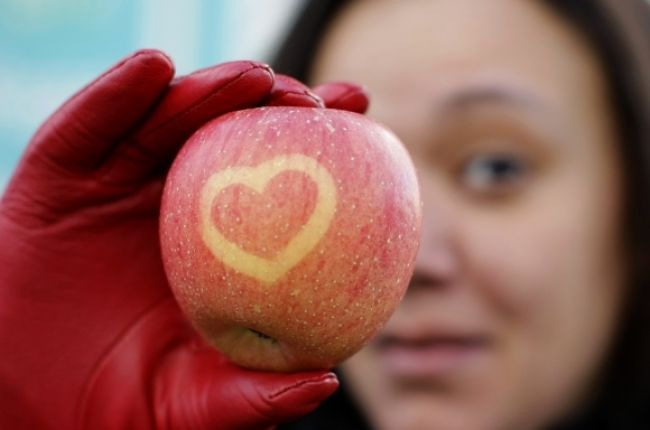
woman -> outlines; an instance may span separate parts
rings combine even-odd
[[[362,415],[374,428],[539,429],[559,425],[569,428],[648,429],[648,329],[648,165],[648,73],[639,59],[649,54],[645,1],[616,2],[616,21],[594,2],[560,1],[549,3],[516,0],[354,1],[335,14],[338,4],[314,0],[301,22],[297,46],[286,45],[296,68],[285,69],[313,82],[343,78],[364,82],[375,96],[370,113],[400,134],[419,168],[427,218],[416,273],[405,301],[376,341],[340,368],[347,388],[297,428],[363,428]],[[264,428],[307,414],[336,389],[336,378],[328,372],[275,374],[238,369],[204,344],[179,311],[162,270],[158,240],[159,198],[169,163],[188,136],[208,120],[229,111],[266,104],[337,107],[360,111],[367,100],[356,88],[343,84],[317,88],[322,99],[291,79],[277,79],[266,65],[246,61],[220,65],[176,78],[171,60],[159,51],[144,50],[127,57],[76,94],[44,123],[31,141],[0,203],[0,427],[11,429],[219,429]],[[612,24],[627,17],[631,37]]]
[[[492,0],[488,1],[428,0],[414,2],[386,1],[313,1],[307,6],[276,60],[275,68],[312,84],[341,79],[365,83],[373,99],[369,114],[393,129],[403,140],[418,168],[424,200],[424,234],[414,278],[401,306],[376,340],[339,368],[345,387],[312,415],[288,428],[465,429],[633,429],[650,427],[649,247],[650,145],[649,4],[639,1],[609,2]]]

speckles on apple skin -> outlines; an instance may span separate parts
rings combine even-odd
[[[260,341],[252,335],[246,345],[285,370],[328,367],[344,359],[366,343],[387,319],[402,295],[412,271],[419,232],[418,218],[421,204],[413,195],[417,186],[413,175],[402,173],[405,152],[397,147],[393,136],[377,129],[365,117],[298,108],[265,108],[228,114],[219,130],[203,128],[184,147],[179,157],[189,174],[170,173],[171,187],[164,192],[177,196],[167,203],[161,215],[161,233],[175,236],[162,241],[171,248],[163,251],[168,276],[181,305],[193,321],[200,315],[199,331],[217,347],[229,348],[220,344],[225,327],[248,327],[279,340],[273,350],[250,342]],[[341,196],[328,232],[307,257],[272,285],[264,285],[219,263],[200,242],[196,228],[195,199],[202,182],[215,170],[242,165],[253,166],[288,151],[306,154],[325,166],[335,179],[336,193]],[[253,249],[274,250],[266,245],[252,246],[252,238],[243,238],[240,245]],[[267,236],[274,242],[282,235],[282,223]],[[245,225],[246,219],[232,219],[234,225]],[[265,363],[253,362],[248,364],[254,368]],[[288,191],[284,186],[279,188],[281,194]],[[245,121],[258,123],[244,127]],[[246,346],[239,357],[246,356]]]

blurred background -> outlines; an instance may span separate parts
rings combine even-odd
[[[39,124],[74,92],[122,57],[139,48],[156,48],[164,50],[173,58],[178,74],[185,74],[199,68],[234,59],[268,60],[304,0],[0,0],[0,193],[5,186],[23,149]]]

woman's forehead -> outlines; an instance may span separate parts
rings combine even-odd
[[[480,2],[468,0],[423,0],[417,1],[380,0],[352,2],[332,24],[326,34],[316,59],[316,69],[330,63],[347,74],[366,68],[399,68],[402,75],[415,75],[428,72],[432,66],[444,74],[445,69],[453,73],[465,66],[491,67],[495,63],[510,64],[514,67],[551,70],[554,64],[564,59],[584,57],[589,51],[588,44],[581,39],[580,33],[567,25],[563,19],[538,1],[504,0],[484,0]]]
[[[485,100],[518,104],[544,111],[554,111],[560,118],[575,115],[585,116],[583,123],[593,122],[597,116],[608,115],[605,79],[595,53],[579,31],[569,26],[564,19],[539,1],[503,0],[487,0],[479,2],[468,0],[426,0],[407,2],[392,0],[352,2],[331,25],[315,58],[312,80],[316,83],[337,79],[357,81],[367,86],[372,96],[371,114],[379,113],[380,119],[387,120],[388,110],[401,117],[435,110],[440,105],[458,106]]]

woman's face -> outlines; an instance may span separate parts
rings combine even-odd
[[[578,406],[591,392],[616,324],[623,293],[624,268],[621,234],[622,187],[615,129],[603,75],[588,44],[574,30],[540,2],[516,0],[373,0],[353,2],[335,21],[326,36],[314,64],[312,83],[343,79],[365,84],[373,99],[369,115],[393,129],[405,143],[418,170],[424,204],[423,236],[414,277],[401,305],[375,341],[341,367],[354,395],[376,429],[541,429]]]

